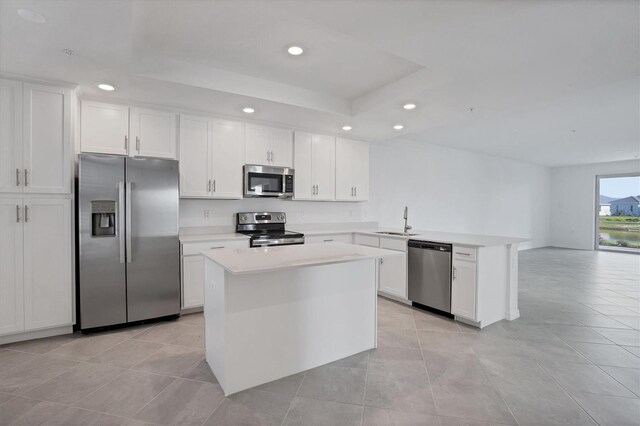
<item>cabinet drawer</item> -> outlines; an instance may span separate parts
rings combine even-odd
[[[237,240],[217,241],[213,241],[193,243],[187,243],[182,245],[182,256],[197,255],[203,251],[216,248],[249,248],[249,243],[248,239],[246,240]]]
[[[353,244],[352,235],[353,234],[347,233],[345,234],[339,234],[321,235],[311,236],[305,237],[305,244],[310,244],[330,242],[335,242]]]
[[[374,247],[379,247],[380,239],[381,238],[367,235],[355,234],[354,239],[354,243],[356,244]]]
[[[458,259],[471,261],[475,262],[477,257],[477,249],[468,247],[457,246],[453,246],[453,257]]]
[[[407,252],[407,241],[403,239],[389,238],[380,238],[380,248],[386,249]]]

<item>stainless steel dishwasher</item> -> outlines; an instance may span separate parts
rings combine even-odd
[[[451,281],[452,259],[452,245],[440,243],[413,240],[409,240],[408,245],[408,299],[413,302],[448,313],[451,313]]]

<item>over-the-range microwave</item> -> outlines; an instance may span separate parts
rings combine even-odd
[[[255,197],[287,198],[293,196],[294,186],[294,169],[285,167],[278,167],[262,165],[243,165],[244,175],[244,198]]]

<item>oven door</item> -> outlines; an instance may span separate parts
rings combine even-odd
[[[255,197],[273,197],[284,198],[293,196],[292,191],[287,191],[289,186],[288,184],[292,177],[287,177],[290,169],[277,167],[254,165],[244,165],[244,198]]]

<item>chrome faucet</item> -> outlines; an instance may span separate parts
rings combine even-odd
[[[408,208],[409,207],[405,206],[404,213],[404,234],[407,234],[409,230],[413,229],[411,228],[413,227],[407,224],[408,214]]]

